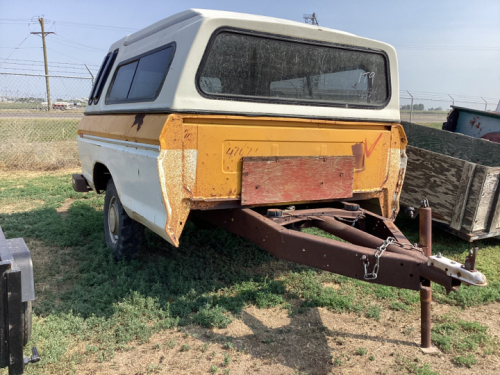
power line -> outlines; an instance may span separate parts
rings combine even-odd
[[[68,66],[53,64],[49,63],[48,66],[51,67],[66,69],[71,69],[82,70],[87,71],[87,68],[83,67],[79,67],[85,65],[83,63],[78,66]],[[40,64],[35,64],[16,62],[5,62],[2,64],[9,65],[32,66],[36,68],[41,68]],[[97,67],[93,69],[97,70]]]
[[[448,51],[453,50],[461,51],[462,50],[468,50],[489,51],[495,51],[500,50],[500,47],[480,46],[456,46],[452,45],[442,46],[431,46],[409,45],[394,45],[395,48],[402,50],[437,50],[439,51],[444,50]]]
[[[0,48],[7,49],[37,49],[42,47],[25,47],[21,48],[17,47],[0,47]]]
[[[18,71],[16,70],[25,71],[30,71],[35,73],[39,73],[43,74],[44,73],[43,69],[36,70],[32,69],[16,68],[2,67],[1,69],[11,70]],[[58,73],[65,73],[80,74],[84,74],[86,77],[89,74],[80,72],[66,70],[66,71],[51,70],[51,73],[57,72]]]
[[[14,19],[4,18],[0,18],[0,21],[18,21],[29,22],[32,20],[30,19]]]
[[[62,39],[65,41],[70,42],[73,44],[75,44],[83,47],[105,52],[108,51],[100,48],[99,48],[86,45],[72,40],[64,37],[56,33],[56,35],[57,37]]]
[[[28,34],[24,40],[23,38],[23,41],[15,48],[14,49],[4,61],[0,62],[0,66],[9,58],[10,58],[15,51],[26,41],[31,34]]]
[[[87,63],[87,61],[76,58],[59,52],[51,49],[47,47],[47,49],[51,51],[56,53],[57,54],[77,60],[82,62]]]
[[[63,46],[72,48],[81,49],[86,49],[87,51],[94,52],[99,52],[101,53],[106,51],[102,49],[98,49],[93,47],[89,47],[81,45],[76,45],[73,43],[69,43],[64,40],[62,40],[52,39],[52,42],[54,42],[57,44],[63,45]]]
[[[43,61],[37,60],[16,59],[7,59],[7,60],[12,61],[16,61],[31,62],[42,63],[43,65]],[[55,64],[62,64],[77,65],[81,65],[76,63],[58,62],[52,62]],[[101,65],[95,64],[88,64],[86,65],[99,67]],[[39,48],[41,47],[37,47],[35,48]]]
[[[66,21],[60,21],[54,20],[53,23],[57,22],[57,24],[65,26],[75,27],[88,28],[95,28],[112,30],[117,31],[138,31],[139,29],[124,27],[105,25],[91,24],[81,23]],[[0,18],[0,23],[6,22],[19,23],[37,23],[30,19],[18,19]]]
[[[119,31],[137,31],[140,29],[122,27],[118,27],[106,25],[101,25],[91,24],[79,23],[63,21],[57,21],[58,24],[66,26],[78,27],[87,28],[96,28],[112,30]]]

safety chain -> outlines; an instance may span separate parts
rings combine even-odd
[[[364,279],[367,280],[373,280],[377,279],[379,270],[379,265],[380,259],[383,254],[386,250],[388,246],[392,244],[397,243],[396,239],[393,237],[388,237],[377,249],[374,255],[376,260],[376,264],[375,264],[371,273],[368,272],[369,262],[367,256],[363,255],[361,258],[364,264],[364,272],[365,270]]]

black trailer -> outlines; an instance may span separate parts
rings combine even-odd
[[[32,260],[30,252],[22,238],[11,239],[7,240],[0,227],[0,292],[1,296],[0,303],[0,368],[9,367],[9,375],[15,375],[22,374],[26,365],[33,362],[38,362],[40,358],[36,349],[32,347],[32,356],[24,359],[23,348],[31,338],[32,322],[32,302],[35,298]]]

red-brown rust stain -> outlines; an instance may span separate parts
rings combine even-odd
[[[496,132],[491,132],[482,136],[481,138],[484,139],[488,140],[492,142],[500,143],[500,133]]]
[[[167,211],[169,214],[165,229],[171,240],[174,245],[178,246],[180,237],[190,210],[190,200],[194,195],[196,176],[190,174],[194,169],[193,164],[197,161],[190,159],[195,156],[190,152],[186,156],[186,150],[197,150],[197,126],[191,125],[184,125],[182,116],[176,115],[170,115],[167,122],[160,135],[160,145],[164,158],[161,167],[165,173],[163,184],[163,193],[166,197],[165,202]]]
[[[471,128],[476,127],[478,129],[480,128],[481,122],[479,122],[480,117],[473,117],[469,122],[469,123],[471,127]]]
[[[380,134],[376,141],[369,147],[368,146],[368,142],[366,138],[365,139],[364,145],[365,151],[366,156],[369,158],[374,150],[377,144],[382,137],[383,133],[380,133]]]

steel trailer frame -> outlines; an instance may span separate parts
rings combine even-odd
[[[411,244],[391,220],[360,208],[358,204],[344,203],[344,209],[332,208],[306,209],[302,210],[273,208],[248,208],[192,211],[193,215],[248,239],[278,258],[313,267],[357,279],[379,284],[420,291],[421,303],[421,347],[424,352],[434,351],[431,345],[431,282],[435,282],[445,287],[447,292],[456,291],[463,282],[469,285],[486,286],[487,282],[485,276],[473,268],[477,251],[467,258],[465,266],[441,256],[432,257],[432,211],[425,198],[420,209],[420,237],[419,244]],[[348,242],[348,243],[300,232],[300,228],[316,227]]]

